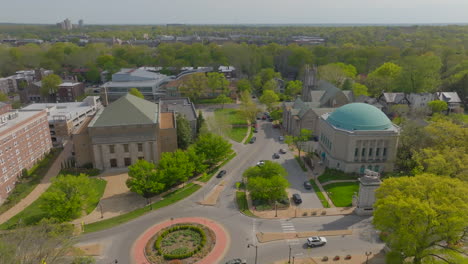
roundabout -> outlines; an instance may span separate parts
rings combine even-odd
[[[138,238],[133,247],[133,262],[138,264],[173,263],[171,260],[181,260],[176,263],[195,263],[206,264],[219,262],[223,257],[229,246],[229,236],[221,225],[209,219],[196,217],[186,217],[167,220],[148,229]]]

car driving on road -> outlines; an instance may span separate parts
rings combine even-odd
[[[279,152],[281,154],[286,154],[286,150],[284,149],[280,149]]]
[[[258,166],[262,166],[266,163],[265,162],[264,160],[260,160],[259,163],[258,161],[256,165]]]
[[[310,247],[322,246],[326,244],[327,243],[327,239],[325,237],[321,237],[315,236],[313,237],[311,237],[307,238],[307,245]]]
[[[251,143],[249,144],[251,144],[255,143],[256,139],[256,137],[252,137],[249,142]]]
[[[233,259],[228,261],[224,264],[246,264],[247,262],[246,260],[242,259]]]
[[[284,137],[283,136],[279,136],[279,140],[282,141],[284,140]]]
[[[274,153],[273,155],[273,159],[279,159],[280,157],[281,156],[277,153]]]
[[[226,171],[225,170],[221,170],[217,175],[216,178],[222,178],[226,173]]]
[[[312,186],[310,182],[309,181],[305,181],[304,184],[304,188],[308,190],[312,189]]]

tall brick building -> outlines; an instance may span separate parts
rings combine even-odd
[[[12,111],[10,106],[5,104],[0,104],[0,203],[1,205],[13,189],[18,178],[21,174],[23,169],[30,169],[34,164],[45,156],[50,150],[52,146],[47,117],[47,113],[45,110],[24,112]]]

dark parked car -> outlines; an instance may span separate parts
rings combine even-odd
[[[279,159],[280,157],[281,156],[277,153],[274,153],[273,156],[274,159]]]
[[[224,264],[246,264],[247,262],[246,260],[242,259],[233,259],[228,261]]]
[[[268,121],[273,122],[274,121],[273,118],[269,118]]]
[[[310,182],[309,181],[305,181],[304,184],[304,188],[308,190],[312,189],[312,186]]]
[[[256,133],[258,132],[258,129],[256,128],[254,128],[253,132]]]
[[[302,202],[301,196],[298,194],[293,194],[292,198],[295,203],[297,204],[301,204]]]
[[[218,178],[222,178],[226,173],[226,171],[225,170],[221,170],[217,175],[216,177]]]
[[[251,143],[249,144],[251,144],[255,143],[256,139],[256,137],[252,137],[249,142]]]

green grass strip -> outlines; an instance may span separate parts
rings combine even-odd
[[[305,166],[304,162],[299,156],[295,155],[295,158],[301,168],[304,172],[307,172],[307,170]]]
[[[147,206],[135,210],[131,212],[108,219],[101,221],[84,225],[84,233],[90,233],[99,231],[113,227],[127,222],[145,214],[151,212],[148,204]],[[164,199],[159,201],[152,204],[152,209],[153,211],[170,205],[179,201],[189,196],[201,188],[201,186],[193,183],[189,183],[184,187],[174,191],[164,196]]]
[[[248,205],[246,194],[246,193],[241,191],[237,191],[236,194],[236,198],[239,210],[244,214],[251,217],[255,217],[255,215],[249,210]]]
[[[206,174],[198,179],[197,180],[197,181],[204,182],[208,182],[214,175],[217,171],[231,160],[238,154],[234,152],[224,161],[219,165],[212,169]]]
[[[359,176],[358,174],[345,173],[341,171],[333,169],[326,168],[323,174],[318,177],[319,182],[323,184],[329,181],[338,180],[356,180],[360,177]]]
[[[334,183],[328,184],[322,187],[328,192],[330,198],[335,206],[338,207],[347,207],[352,206],[352,199],[353,195],[359,191],[359,183],[357,182],[341,182],[337,183]]]
[[[253,130],[256,128],[252,127],[251,126],[250,132],[248,137],[244,143],[245,144],[250,144],[250,141],[254,134]]]
[[[326,208],[330,208],[330,206],[327,200],[324,195],[320,190],[318,186],[316,184],[314,180],[310,180],[310,182],[318,198],[322,204],[323,207]]]

